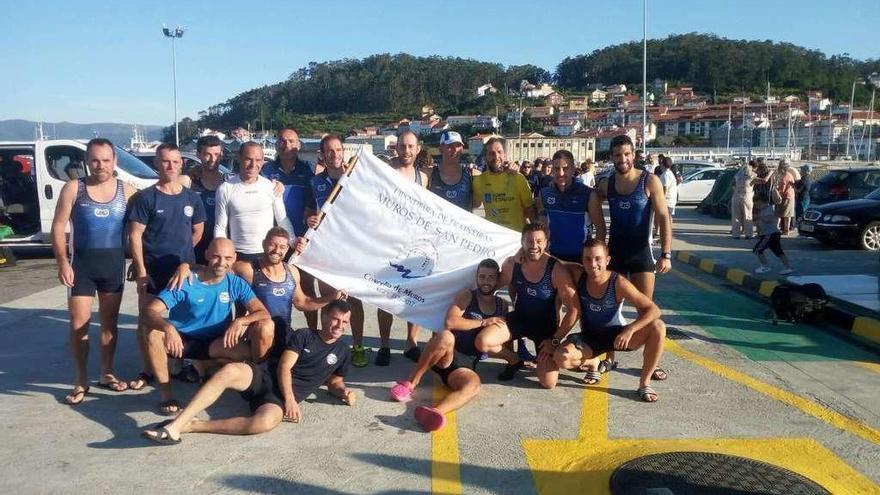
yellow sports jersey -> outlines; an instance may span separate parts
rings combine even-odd
[[[524,176],[518,173],[513,174],[505,172],[494,173],[486,172],[473,178],[473,193],[475,200],[480,202],[484,207],[486,219],[494,223],[507,227],[521,233],[525,223],[525,217],[524,210],[532,206],[534,202],[530,188]]]

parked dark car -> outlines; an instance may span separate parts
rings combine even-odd
[[[817,205],[838,201],[849,200],[862,198],[880,186],[880,168],[856,168],[836,170],[832,170],[814,182],[810,190],[810,202]]]
[[[817,206],[812,206],[805,212],[804,217],[798,228],[800,235],[815,238],[825,244],[856,244],[862,249],[873,251],[880,251],[880,189],[876,189],[861,199],[840,201]]]

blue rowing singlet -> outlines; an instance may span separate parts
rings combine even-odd
[[[554,183],[540,190],[541,201],[547,216],[550,242],[549,249],[552,254],[569,258],[580,259],[581,252],[588,235],[590,222],[587,212],[588,203],[592,189],[579,182],[573,181],[571,185],[562,193]]]
[[[581,332],[587,332],[594,329],[610,326],[621,326],[627,324],[622,314],[623,301],[618,302],[616,294],[616,282],[619,275],[615,272],[611,272],[605,291],[601,298],[593,298],[589,293],[587,287],[587,274],[582,274],[577,285],[577,290],[580,303],[580,316]]]
[[[266,162],[261,171],[261,175],[271,180],[276,180],[284,186],[283,199],[287,216],[294,228],[294,233],[298,236],[302,236],[307,230],[304,213],[307,190],[314,173],[308,163],[298,159],[290,173],[285,172],[282,167],[280,161]]]
[[[443,182],[438,165],[432,172],[429,182],[429,189],[438,196],[468,211],[472,210],[472,176],[469,169],[462,167],[462,174],[459,182],[453,185],[449,185]]]
[[[291,319],[293,300],[296,286],[295,282],[289,271],[285,265],[285,279],[281,282],[275,282],[269,279],[262,270],[258,259],[252,262],[254,272],[252,287],[258,299],[262,302],[269,312],[271,317],[283,319],[289,327]]]
[[[506,310],[506,305],[502,299],[496,296],[495,298],[495,308],[493,313],[489,314],[483,313],[480,308],[476,290],[471,290],[471,299],[463,314],[463,318],[474,320],[481,320],[493,317],[501,317],[505,316]]]
[[[85,250],[106,249],[124,249],[124,231],[126,216],[126,202],[124,186],[121,180],[116,180],[116,192],[113,198],[108,202],[104,203],[93,200],[88,194],[85,179],[80,179],[77,184],[77,193],[70,219],[72,228],[73,244],[74,253]]]
[[[316,210],[320,209],[326,201],[338,181],[331,178],[326,170],[310,179],[310,190],[313,197],[309,201],[308,205],[312,205],[312,200]]]
[[[521,264],[515,263],[512,276],[512,285],[516,295],[515,305],[514,309],[518,317],[530,321],[539,321],[543,323],[549,318],[556,319],[556,313],[555,303],[557,291],[552,282],[552,274],[556,259],[548,258],[544,274],[540,280],[534,283],[527,280],[522,272]]]
[[[622,241],[628,242],[637,242],[642,245],[648,245],[650,241],[652,225],[652,211],[650,201],[647,192],[647,183],[650,173],[646,171],[642,171],[635,189],[628,195],[624,196],[618,193],[615,188],[615,182],[616,174],[612,174],[607,184],[607,195],[609,206],[611,223],[610,228],[610,244]]]

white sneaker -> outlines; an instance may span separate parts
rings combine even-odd
[[[763,266],[756,268],[753,273],[761,274],[766,273],[771,271],[771,268],[768,266]]]
[[[790,268],[786,268],[781,270],[780,270],[779,274],[782,275],[786,275],[790,274],[794,272],[794,270]]]

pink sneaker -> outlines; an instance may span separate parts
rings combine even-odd
[[[430,432],[438,430],[442,428],[446,425],[446,418],[438,409],[422,406],[420,406],[415,409],[414,414],[416,420],[424,430]]]
[[[414,387],[411,382],[407,381],[402,381],[395,384],[390,391],[390,396],[392,400],[399,402],[405,402],[411,399],[411,395]]]

